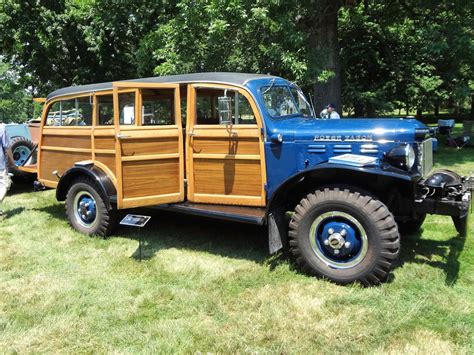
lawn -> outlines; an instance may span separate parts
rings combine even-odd
[[[284,258],[266,254],[266,230],[257,227],[146,210],[153,218],[143,232],[146,242],[143,261],[138,261],[138,233],[124,227],[108,240],[87,237],[71,230],[66,222],[63,205],[55,200],[53,191],[33,193],[28,188],[16,186],[4,204],[9,218],[0,224],[0,352],[271,352],[286,353],[331,352],[474,353],[474,223],[471,223],[467,239],[458,237],[449,217],[429,216],[421,233],[402,238],[401,258],[388,282],[378,287],[339,286],[301,274]],[[474,171],[474,149],[455,150],[445,148],[434,156],[443,166],[468,174]]]

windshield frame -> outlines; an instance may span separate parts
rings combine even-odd
[[[312,105],[311,105],[301,89],[297,85],[293,83],[289,84],[283,84],[275,85],[273,82],[268,85],[262,86],[259,90],[260,97],[267,113],[271,119],[276,120],[282,120],[295,117],[314,118],[316,117]],[[265,103],[264,94],[267,92],[276,88],[282,88],[282,87],[286,88],[291,98],[294,105],[298,112],[296,113],[285,115],[272,115],[269,110],[269,108]],[[297,100],[290,89],[295,89],[297,93],[309,109],[309,115],[302,113],[299,105]]]

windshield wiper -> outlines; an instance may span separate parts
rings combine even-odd
[[[275,82],[276,77],[275,79],[274,77],[271,81],[271,82],[270,86],[261,94],[263,95],[270,90],[273,86]]]

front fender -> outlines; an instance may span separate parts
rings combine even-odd
[[[361,167],[350,166],[345,164],[323,163],[305,170],[301,171],[282,182],[275,191],[269,198],[267,205],[267,215],[284,204],[289,194],[294,187],[309,178],[327,183],[337,183],[344,179],[344,184],[350,184],[356,177],[370,180],[374,180],[375,177],[384,179],[397,180],[405,185],[409,184],[415,186],[415,182],[420,179],[420,175],[403,174],[397,171],[385,170],[379,166]],[[332,176],[337,176],[338,180],[327,180]]]
[[[93,164],[87,165],[77,165],[76,165],[64,173],[59,180],[56,190],[56,197],[58,201],[63,201],[66,199],[67,193],[72,182],[77,178],[81,176],[88,176],[96,182],[100,189],[105,202],[108,208],[111,208],[111,205],[116,199],[117,192],[113,183],[109,176],[101,169]]]

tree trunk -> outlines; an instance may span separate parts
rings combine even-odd
[[[422,113],[422,109],[418,108],[416,111],[416,117],[417,119],[421,119]]]
[[[474,120],[474,93],[472,93],[471,96],[471,107],[470,116],[470,120]]]
[[[440,117],[439,116],[439,107],[440,109],[439,105],[440,106],[439,102],[436,102],[435,105],[435,109],[434,113],[436,118]]]
[[[312,12],[316,15],[311,20],[309,32],[309,70],[313,73],[314,87],[314,107],[318,114],[327,104],[331,103],[335,105],[337,111],[342,115],[341,88],[340,44],[339,44],[337,31],[338,27],[338,11],[341,6],[341,2],[328,0],[314,2]],[[321,80],[320,75],[324,72],[330,72],[331,76],[326,80]]]
[[[354,112],[355,117],[364,117],[365,112],[364,109],[364,105],[361,103],[355,103]]]

